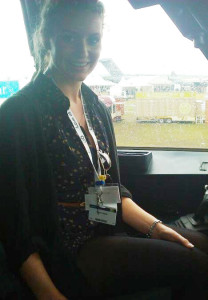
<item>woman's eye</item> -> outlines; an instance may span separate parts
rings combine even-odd
[[[75,37],[71,34],[63,34],[62,36],[62,40],[66,43],[73,43],[75,41]]]
[[[88,38],[88,44],[91,46],[96,46],[100,41],[100,37],[98,36],[92,36]]]

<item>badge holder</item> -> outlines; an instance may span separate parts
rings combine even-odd
[[[96,187],[89,187],[88,191],[90,193],[85,195],[85,209],[89,211],[89,220],[98,222],[110,225],[116,225],[117,207],[117,203],[120,202],[120,198],[118,186],[109,186],[111,187],[105,186],[105,183],[106,175],[100,175],[99,177],[99,181],[96,181],[95,186]],[[111,191],[113,187],[114,191]]]

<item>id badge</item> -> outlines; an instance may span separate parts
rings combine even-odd
[[[105,186],[101,188],[102,193],[98,195],[98,190],[94,187],[90,187],[88,190],[89,194],[85,194],[85,209],[89,211],[89,220],[107,224],[110,225],[116,225],[117,207],[117,203],[121,202],[120,201],[120,195],[119,191],[118,186]]]
[[[117,204],[105,206],[100,206],[96,203],[92,203],[92,201],[89,205],[89,220],[98,222],[106,224],[115,226],[116,224],[117,208]]]

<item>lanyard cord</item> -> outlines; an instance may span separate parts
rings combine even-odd
[[[81,100],[83,108],[83,110],[86,121],[87,126],[90,133],[94,142],[96,148],[97,154],[98,166],[98,170],[96,170],[96,166],[95,168],[89,145],[83,132],[73,113],[70,108],[67,111],[68,116],[71,121],[73,126],[83,145],[87,153],[93,167],[95,175],[95,180],[99,180],[99,175],[101,175],[101,171],[99,155],[99,147],[97,139],[93,129],[91,123],[89,116],[86,109],[86,104],[85,104],[81,93]]]

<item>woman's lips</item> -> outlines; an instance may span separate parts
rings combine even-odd
[[[71,62],[71,65],[75,67],[77,67],[80,68],[78,67],[82,68],[86,67],[89,63],[90,62]]]

